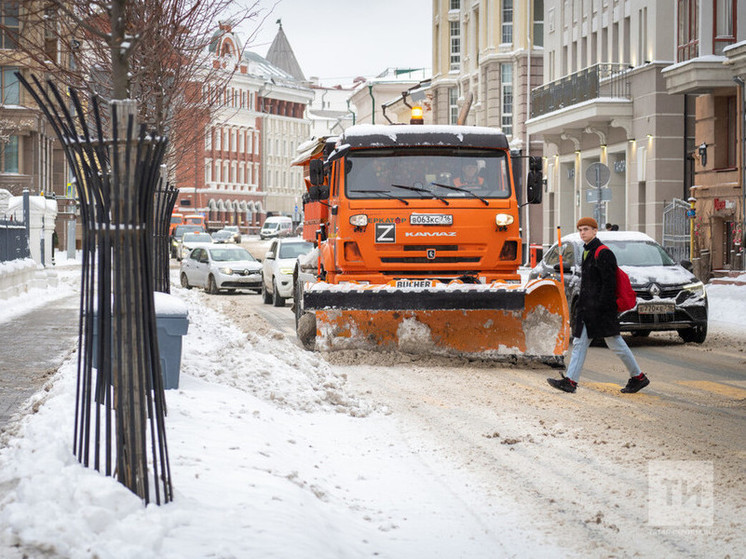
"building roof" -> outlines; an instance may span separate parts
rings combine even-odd
[[[271,64],[285,71],[298,81],[305,82],[306,79],[297,61],[292,48],[282,28],[281,20],[278,19],[279,29],[267,53],[266,58]]]

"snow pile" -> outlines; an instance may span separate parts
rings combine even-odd
[[[189,333],[183,344],[182,373],[249,392],[258,397],[295,410],[308,412],[333,410],[355,416],[366,416],[372,409],[371,405],[346,394],[343,388],[345,378],[337,374],[315,353],[305,351],[283,337],[268,339],[261,333],[246,335],[233,325],[227,323],[221,314],[200,304],[200,293],[181,290],[178,295],[186,301],[190,317],[200,317],[190,321]]]

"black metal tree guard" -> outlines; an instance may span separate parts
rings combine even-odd
[[[165,172],[162,172],[158,187],[154,195],[154,208],[152,213],[151,224],[153,244],[153,257],[154,289],[159,292],[170,293],[170,239],[169,232],[171,215],[178,195],[178,190],[163,179]]]
[[[83,230],[83,248],[78,370],[73,451],[80,462],[117,479],[147,503],[154,499],[157,504],[171,501],[173,497],[165,428],[166,405],[158,346],[153,292],[155,275],[151,255],[154,249],[153,226],[156,213],[156,189],[167,139],[147,134],[143,125],[137,133],[135,121],[136,103],[131,100],[111,101],[111,135],[106,138],[101,109],[95,97],[90,100],[91,123],[86,120],[86,112],[75,90],[64,97],[50,81],[46,90],[34,76],[31,84],[17,73],[18,78],[33,97],[55,130],[74,175],[79,198]]]

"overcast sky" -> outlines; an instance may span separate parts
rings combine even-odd
[[[279,0],[248,48],[264,57],[278,29],[276,20],[281,19],[284,32],[306,77],[318,76],[325,85],[350,84],[355,76],[371,77],[379,74],[388,67],[409,68],[432,68],[432,0]],[[265,10],[272,7],[276,0],[259,0]],[[247,38],[242,32],[242,40]]]

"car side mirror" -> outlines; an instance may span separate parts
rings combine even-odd
[[[572,266],[570,263],[566,262],[563,261],[562,266],[562,271],[566,273],[568,273],[572,272]],[[558,263],[553,266],[553,269],[557,272],[561,271],[560,270],[560,264]]]
[[[680,265],[684,268],[690,272],[693,272],[693,265],[691,261],[685,259],[680,261]]]
[[[267,252],[265,255],[265,259],[268,260],[274,259],[275,257],[274,253],[272,252]]]

